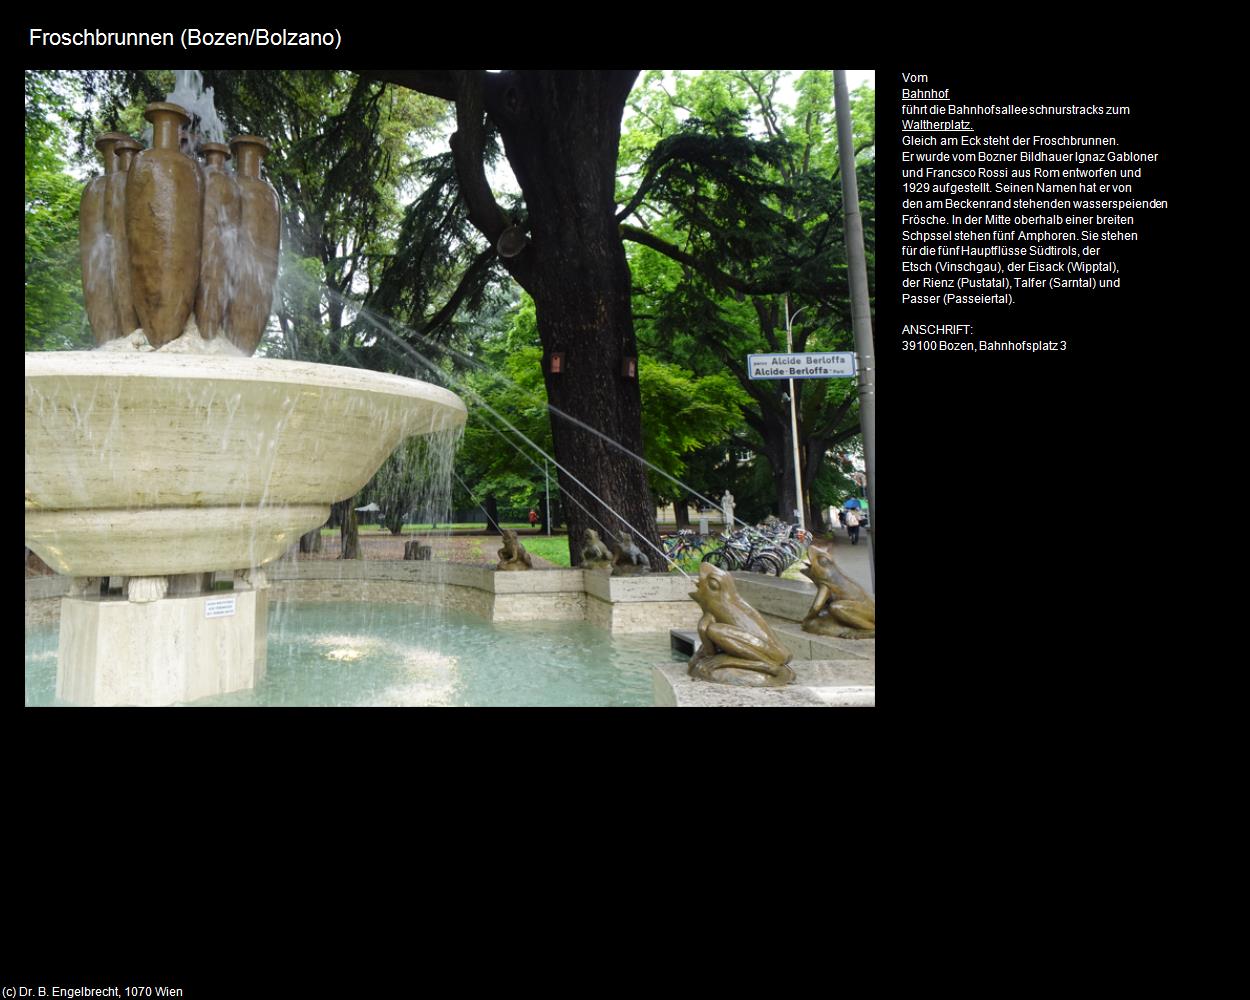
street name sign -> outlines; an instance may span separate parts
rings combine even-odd
[[[841,378],[855,377],[855,352],[826,352],[819,353],[753,354],[747,358],[749,378],[753,380]]]

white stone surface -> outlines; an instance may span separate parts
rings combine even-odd
[[[736,571],[732,573],[738,593],[759,612],[767,616],[773,616],[791,621],[801,621],[810,608],[816,593],[815,585],[807,582],[781,579],[763,574]]]
[[[867,686],[861,687],[848,686],[844,687],[816,687],[811,689],[815,695],[827,704],[837,707],[875,707],[875,686]]]
[[[648,601],[669,602],[690,600],[690,594],[695,588],[694,582],[678,574],[650,574],[645,576],[631,577],[612,577],[608,580],[610,599],[616,602],[644,602]]]
[[[764,617],[780,640],[798,660],[812,660],[875,659],[875,639],[845,639],[804,632],[799,624],[771,616]]]
[[[494,593],[502,594],[548,593],[571,592],[583,593],[584,589],[583,571],[579,569],[555,569],[553,570],[534,570],[523,572],[491,572],[490,581]]]
[[[142,604],[115,598],[63,598],[61,604],[59,660],[57,678],[57,697],[78,705],[110,706],[129,705],[155,706],[188,702],[211,695],[254,687],[264,674],[266,658],[268,592],[251,590],[166,598]],[[207,601],[234,600],[234,613],[218,617],[208,617]]]
[[[686,663],[674,662],[654,666],[652,670],[654,701],[660,707],[731,707],[875,707],[875,666],[863,660],[836,661],[792,661],[790,665],[796,673],[796,683],[777,688],[740,686],[697,680],[689,676]]]
[[[494,594],[490,615],[492,621],[500,622],[541,621],[582,621],[586,619],[586,595],[579,591],[558,593],[542,592],[531,594]]]
[[[148,603],[165,597],[169,588],[169,578],[162,576],[155,577],[132,577],[127,581],[126,594],[128,600],[137,603]]]
[[[620,633],[663,631],[676,627],[689,628],[696,626],[701,614],[699,607],[692,600],[631,602],[625,601],[603,601],[588,594],[586,600],[586,620],[599,627]]]
[[[25,354],[25,499],[28,545],[59,573],[92,576],[103,546],[111,552],[107,573],[150,576],[197,569],[234,569],[260,565],[281,555],[295,536],[316,525],[327,505],[357,492],[404,437],[459,427],[467,415],[462,401],[440,387],[384,373],[273,359],[98,351],[89,352],[34,352]],[[153,563],[150,534],[179,539],[177,567]],[[222,540],[221,529],[203,530],[194,525],[211,509],[224,521],[232,515],[240,528]],[[261,538],[253,541],[251,527],[259,519]]]
[[[676,601],[687,599],[694,588],[693,583],[679,574],[655,573],[636,576],[612,576],[600,571],[587,570],[585,574],[585,589],[588,594],[604,601]]]
[[[117,575],[151,577],[260,566],[279,558],[304,532],[320,525],[329,515],[329,506],[306,505],[276,506],[250,509],[234,507],[137,509],[27,510],[25,514],[25,541],[55,572],[77,576]]]

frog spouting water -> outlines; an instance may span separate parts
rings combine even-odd
[[[610,544],[612,555],[612,575],[636,575],[650,572],[650,561],[641,551],[634,542],[632,537],[628,531],[621,531],[616,538]]]
[[[502,533],[503,547],[498,550],[499,561],[496,567],[497,571],[522,571],[532,569],[532,558],[518,539],[517,533],[513,530],[504,529]]]
[[[840,570],[833,559],[832,542],[823,545],[813,542],[808,549],[808,565],[800,571],[815,583],[818,589],[811,608],[802,623],[802,628],[810,633],[856,639],[875,637],[875,602],[863,589]]]
[[[709,563],[703,563],[696,590],[690,595],[704,611],[697,628],[702,644],[689,662],[688,673],[698,679],[730,683],[782,686],[795,680],[795,673],[787,664],[793,656],[781,643],[760,614],[748,605],[737,592],[732,576]]]
[[[587,528],[584,534],[584,543],[581,553],[583,567],[589,569],[606,569],[610,571],[612,565],[613,555],[600,539],[596,530]]]

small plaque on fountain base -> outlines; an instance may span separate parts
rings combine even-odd
[[[141,705],[150,706],[186,703],[208,696],[253,688],[264,675],[266,660],[268,590],[237,590],[227,595],[204,593],[191,596],[170,596],[145,602],[95,596],[62,598],[57,697],[72,704],[102,706]],[[233,601],[233,614],[224,615],[219,612],[224,597]]]

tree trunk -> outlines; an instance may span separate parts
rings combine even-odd
[[[641,463],[576,424],[579,420],[635,454],[642,453],[640,392],[637,379],[621,374],[626,357],[637,358],[631,307],[630,275],[615,215],[615,178],[622,112],[628,87],[605,71],[518,72],[507,98],[510,111],[497,118],[509,160],[525,196],[530,226],[528,289],[536,304],[537,325],[544,350],[545,379],[550,404],[567,416],[551,415],[559,483],[577,502],[566,507],[572,565],[580,565],[584,529],[595,528],[601,537],[629,529],[657,569],[661,566],[654,503]],[[554,352],[563,354],[562,371],[553,374],[547,361]]]
[[[488,533],[500,531],[497,498],[494,494],[485,496],[481,506],[487,518],[487,525],[486,529]]]
[[[768,419],[766,414],[762,437],[764,446],[763,455],[770,465],[775,485],[777,500],[774,512],[780,520],[791,522],[796,520],[793,511],[797,505],[794,470],[792,439],[788,416],[785,421]]]
[[[561,467],[557,481],[576,501],[565,507],[572,564],[580,565],[584,529],[595,528],[603,537],[629,528],[653,563],[661,565],[653,502],[642,464],[575,424],[577,420],[634,453],[642,453],[641,404],[637,380],[622,374],[624,359],[638,357],[632,322],[629,270],[616,217],[615,184],[622,113],[638,70],[608,70],[428,71],[376,71],[373,76],[456,101],[458,128],[450,140],[459,183],[471,222],[495,247],[514,222],[529,230],[525,248],[502,255],[503,264],[535,300],[539,334],[546,356],[562,352],[565,370],[554,375],[544,361],[549,402],[567,417],[552,416],[555,458]],[[525,218],[511,219],[495,201],[484,168],[485,114],[495,123],[525,200]]]
[[[675,526],[678,530],[690,528],[690,524],[688,502],[686,496],[681,496],[674,500],[674,506]]]
[[[827,460],[826,453],[832,445],[828,437],[813,437],[804,442],[804,456],[805,460],[804,479],[806,485],[805,500],[807,507],[809,528],[819,524],[819,511],[813,506],[812,497],[812,485],[821,472],[822,466]],[[812,514],[816,515],[814,520]]]
[[[341,544],[340,559],[361,559],[359,545],[357,516],[353,505],[355,497],[336,503],[334,506],[339,519],[341,534]]]
[[[302,535],[299,542],[299,551],[302,553],[321,553],[323,546],[320,526]]]

